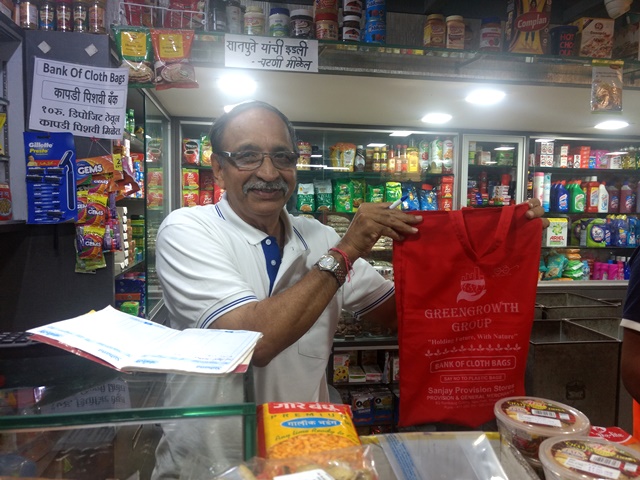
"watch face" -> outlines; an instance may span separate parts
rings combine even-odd
[[[321,267],[326,269],[333,270],[336,266],[337,262],[335,258],[331,255],[326,255],[321,257],[318,263]]]

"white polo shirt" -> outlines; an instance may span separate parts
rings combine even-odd
[[[239,306],[275,295],[296,284],[312,267],[322,254],[339,241],[336,231],[314,219],[291,216],[284,208],[281,214],[286,229],[286,239],[282,259],[275,238],[247,224],[237,216],[228,203],[225,194],[218,204],[174,210],[163,222],[159,229],[156,244],[156,267],[173,328],[207,328],[219,317]],[[394,291],[393,283],[384,279],[364,260],[360,259],[355,262],[351,278],[337,293],[311,329],[296,342],[283,351],[264,368],[254,368],[256,403],[280,401],[329,401],[325,373],[339,316],[343,308],[361,316],[391,296]]]

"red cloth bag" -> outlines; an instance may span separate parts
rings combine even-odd
[[[524,376],[534,312],[542,235],[542,221],[525,219],[528,204],[480,209],[465,208],[447,212],[417,212],[425,219],[418,227],[419,233],[402,242],[394,242],[393,262],[397,305],[400,366],[400,426],[429,423],[446,423],[475,428],[494,419],[493,406],[501,398],[524,394]]]

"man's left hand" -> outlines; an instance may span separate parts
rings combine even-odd
[[[527,200],[526,202],[529,206],[529,210],[525,214],[528,219],[541,218],[543,226],[543,229],[546,229],[550,224],[549,220],[543,217],[544,213],[545,213],[543,208],[539,200],[535,198]]]

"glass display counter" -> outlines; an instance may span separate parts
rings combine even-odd
[[[201,478],[203,473],[212,474],[255,456],[256,409],[253,400],[251,373],[219,377],[200,375],[184,375],[137,373],[121,373],[73,354],[55,353],[31,358],[3,359],[0,365],[0,475],[47,478],[99,479],[152,478],[154,468],[174,471],[189,478]],[[181,462],[179,466],[172,464],[174,460]],[[197,467],[200,472],[188,472]]]

